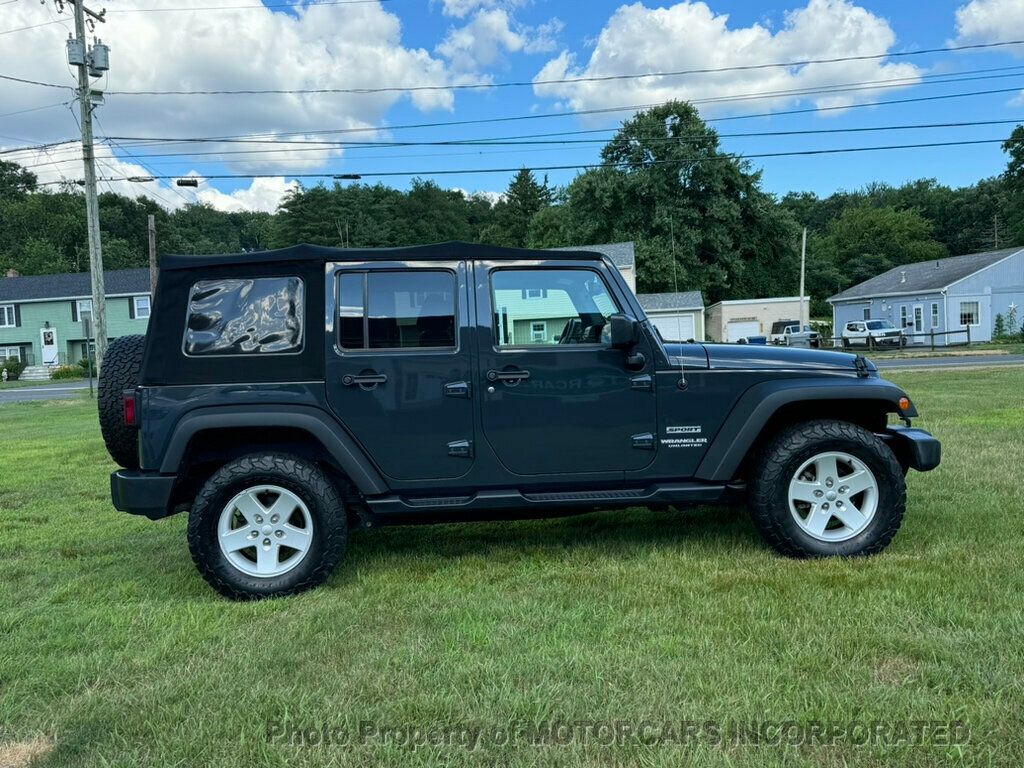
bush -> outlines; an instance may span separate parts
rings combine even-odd
[[[83,357],[78,363],[78,365],[87,376],[89,371],[91,370],[95,376],[96,370],[96,363],[94,357]]]
[[[53,369],[50,374],[50,380],[78,379],[83,378],[85,374],[83,369],[77,365],[62,365]]]
[[[17,380],[26,367],[25,363],[16,358],[11,357],[2,362],[0,366],[0,370],[6,370],[8,375],[8,380]]]

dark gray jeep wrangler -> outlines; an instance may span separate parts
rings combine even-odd
[[[795,557],[878,553],[891,541],[905,512],[905,472],[930,470],[940,463],[939,441],[909,425],[917,410],[902,389],[880,378],[872,363],[852,354],[816,350],[663,342],[614,266],[597,253],[517,250],[458,243],[388,250],[343,250],[309,246],[229,256],[164,256],[147,336],[120,338],[111,345],[101,373],[101,425],[110,453],[123,468],[110,478],[114,507],[155,519],[189,508],[188,540],[194,562],[213,588],[234,599],[290,594],[321,584],[342,557],[349,526],[565,514],[611,508],[747,502],[756,526],[771,547]]]

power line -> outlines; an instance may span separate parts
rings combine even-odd
[[[39,106],[6,113],[0,114],[0,118],[14,116],[39,111],[61,106],[67,106],[71,102],[63,102],[52,104]]]
[[[316,94],[377,94],[381,93],[486,89],[516,87],[531,87],[559,84],[572,84],[584,82],[602,82],[661,77],[670,77],[775,68],[797,67],[813,64],[851,62],[899,56],[907,56],[1024,44],[1024,39],[1004,42],[945,47],[902,52],[803,60],[797,61],[644,73],[564,78],[524,81],[486,82],[432,85],[388,86],[352,88],[267,89],[138,90],[128,91],[108,91],[109,95],[135,96],[146,95],[277,95]]]
[[[812,156],[896,150],[1005,143],[1015,139],[986,139],[891,145],[885,145],[777,152],[754,153],[745,155],[725,154],[689,159],[685,162],[701,162],[727,160],[744,162],[751,159],[766,158]],[[496,173],[514,173],[525,167],[521,165],[516,167],[500,168],[439,169],[435,170],[363,172],[351,173],[362,177],[398,177]],[[679,164],[682,160],[662,160],[637,163],[600,163],[539,166],[525,166],[534,171],[579,170],[608,168],[613,169],[649,167],[672,164]],[[251,179],[288,177],[299,178],[335,178],[337,173],[300,173],[251,174],[210,174],[199,177],[205,180]],[[156,175],[153,180],[180,179],[182,175]],[[105,178],[104,181],[127,181],[129,177]]]
[[[662,106],[662,102],[566,112],[544,113],[464,120],[334,129],[308,130],[277,133],[269,132],[199,137],[159,137],[117,136],[117,140],[139,142],[134,146],[140,146],[142,142],[191,144],[229,142],[242,142],[263,137],[275,138],[280,141],[289,136],[322,135],[333,135],[427,128],[448,128],[458,126],[488,124],[573,117],[583,115],[635,112]],[[934,101],[976,96],[1020,92],[1020,87],[1014,87],[918,97],[911,97],[858,104],[826,107],[814,107],[711,118],[704,119],[707,123],[780,116]]]
[[[71,86],[64,85],[46,82],[0,74],[0,79],[25,84],[29,84],[43,87],[56,88],[68,90],[75,90]]]
[[[523,146],[528,147],[552,145],[558,146],[604,144],[610,141],[611,137],[587,139],[568,139],[556,138],[533,140],[522,137],[509,137],[490,139],[461,139],[442,141],[370,142],[324,142],[310,141],[266,142],[285,145],[275,149],[226,150],[145,153],[145,158],[253,155],[310,152],[323,152],[331,149],[353,148],[438,147],[486,147],[493,146],[510,147]],[[943,129],[1024,123],[1024,118],[916,124],[902,124],[864,127],[789,130],[727,133],[717,134],[718,139],[802,136],[910,130]],[[671,143],[689,143],[707,140],[707,135],[692,134],[673,137],[651,138],[649,142],[660,144]],[[127,152],[125,145],[110,139],[111,143]],[[293,147],[298,144],[310,144],[315,146]],[[438,154],[433,156],[442,157],[446,155]],[[129,155],[138,160],[137,155]]]

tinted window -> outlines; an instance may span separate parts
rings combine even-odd
[[[609,316],[618,312],[619,308],[599,274],[591,270],[577,269],[550,269],[546,270],[499,270],[492,274],[492,302],[494,314],[495,342],[496,346],[542,346],[560,344],[609,344],[607,322]]]
[[[339,346],[348,349],[437,348],[455,347],[455,278],[450,272],[438,271],[344,273],[339,280]]]
[[[293,353],[301,351],[303,339],[304,288],[302,280],[296,277],[272,277],[274,278],[208,280],[196,282],[191,288],[183,351],[189,356]]]
[[[866,324],[867,328],[871,330],[878,330],[892,327],[888,322],[882,321],[871,321]]]

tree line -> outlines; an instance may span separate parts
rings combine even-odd
[[[99,198],[105,265],[109,270],[147,265],[147,215],[155,214],[160,252],[225,253],[281,247],[302,242],[340,247],[391,247],[454,240],[542,248],[632,240],[636,245],[638,291],[702,290],[707,301],[794,294],[797,290],[801,227],[809,229],[807,283],[816,313],[827,313],[826,297],[900,264],[1024,244],[1024,126],[1018,126],[1003,146],[1009,157],[1005,173],[956,190],[928,178],[898,186],[876,183],[854,192],[841,191],[824,198],[808,192],[792,192],[780,198],[762,190],[761,173],[748,162],[721,151],[718,135],[687,102],[673,102],[639,113],[625,122],[601,152],[601,166],[582,172],[565,187],[556,188],[524,167],[499,200],[442,188],[431,180],[415,179],[407,191],[376,184],[299,187],[287,194],[276,212],[227,213],[199,203],[168,210],[151,199],[104,193]],[[30,170],[0,160],[0,268],[27,275],[87,270],[88,260],[83,194],[74,186],[43,190]]]

